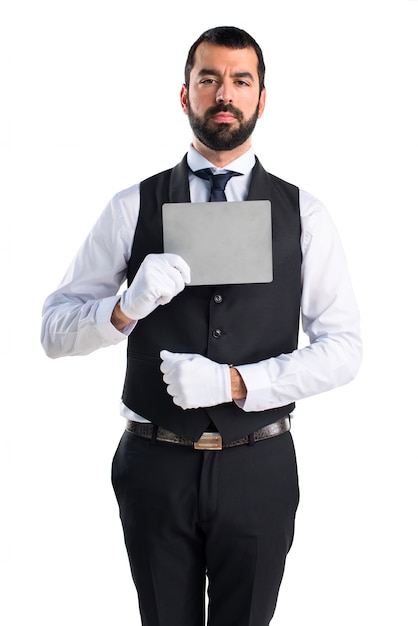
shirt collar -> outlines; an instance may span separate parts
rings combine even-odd
[[[210,167],[215,172],[222,172],[228,170],[232,170],[246,175],[254,167],[255,161],[255,157],[252,146],[248,151],[230,163],[228,164],[226,168],[218,168],[209,161],[202,155],[191,145],[187,155],[187,161],[190,168],[193,171]]]

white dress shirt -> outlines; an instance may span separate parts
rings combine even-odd
[[[237,403],[245,411],[259,411],[285,405],[347,383],[353,379],[360,365],[362,352],[359,312],[353,291],[341,242],[328,212],[319,200],[300,189],[302,270],[301,275],[302,288],[301,315],[302,328],[309,338],[309,344],[290,353],[237,367],[247,387],[247,398]],[[57,289],[46,299],[43,309],[42,344],[47,355],[53,358],[65,356],[86,355],[98,349],[125,341],[135,323],[120,332],[110,322],[112,311],[118,300],[121,287],[125,280],[140,206],[140,184],[116,194],[106,207],[78,252]],[[228,201],[241,201],[247,197],[251,171],[255,161],[254,153],[251,149],[226,168],[243,173],[228,182],[225,192]],[[210,183],[190,173],[189,177],[191,202],[208,202]],[[211,167],[214,172],[226,171],[216,168],[191,146],[188,153],[188,164],[192,170]],[[120,414],[130,419],[143,421],[142,417],[135,414],[122,404]]]

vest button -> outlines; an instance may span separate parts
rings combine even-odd
[[[213,298],[213,299],[216,304],[220,304],[223,300],[222,296],[220,294],[216,294]]]
[[[222,332],[219,328],[212,331],[212,335],[214,339],[217,339],[221,337],[223,333]]]

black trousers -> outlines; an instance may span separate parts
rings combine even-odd
[[[151,442],[125,431],[119,444],[112,464],[112,482],[118,502],[133,579],[137,589],[143,626],[202,626],[205,622],[205,600],[206,578],[208,585],[208,625],[213,626],[268,626],[273,616],[286,559],[293,539],[295,515],[299,498],[297,471],[293,442],[290,432],[261,442],[217,451],[197,451],[192,448],[170,443]]]

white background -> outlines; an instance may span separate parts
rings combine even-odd
[[[358,379],[344,388],[299,403],[293,428],[299,463],[301,495],[296,532],[273,624],[337,626],[416,626],[417,553],[416,460],[417,436],[416,298],[417,120],[418,1],[277,0],[273,2],[198,3],[187,0],[151,4],[137,0],[5,1],[0,15],[2,73],[1,120],[2,248],[2,332],[7,351],[3,358],[1,439],[2,481],[2,622],[5,626],[136,625],[139,621],[116,505],[110,484],[110,461],[124,426],[117,411],[124,373],[124,345],[103,350],[88,357],[50,361],[39,344],[40,314],[44,298],[54,289],[87,232],[113,193],[178,162],[188,147],[191,131],[178,103],[184,63],[190,44],[207,28],[228,23],[248,30],[262,45],[267,66],[267,109],[255,132],[254,146],[265,168],[319,197],[328,207],[342,235],[362,313],[365,355]]]

